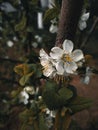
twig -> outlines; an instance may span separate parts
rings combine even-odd
[[[88,33],[86,38],[84,40],[80,47],[81,48],[83,49],[85,46],[85,44],[86,46],[88,42],[90,38],[90,37],[92,34],[98,22],[98,18],[97,16],[91,28]]]
[[[23,63],[23,61],[16,60],[7,58],[4,58],[0,57],[0,62],[3,61],[7,61],[5,62],[9,61],[7,62],[18,63]]]

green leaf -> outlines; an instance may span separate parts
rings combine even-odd
[[[88,98],[82,97],[77,96],[76,98],[72,100],[69,104],[69,108],[71,109],[73,114],[77,112],[81,111],[88,108],[92,105],[92,100]]]
[[[25,13],[24,13],[20,22],[21,23],[18,23],[15,27],[15,31],[21,31],[25,29],[27,21],[27,19],[25,15]]]
[[[31,77],[29,75],[26,75],[22,76],[22,77],[19,81],[20,85],[23,86],[29,81],[29,77]]]
[[[59,95],[63,102],[67,101],[69,99],[73,96],[73,92],[69,89],[65,87],[62,87],[58,92]]]
[[[61,87],[59,90],[58,87],[59,89],[59,85],[52,81],[48,81],[48,83],[47,81],[44,87],[44,90],[42,96],[44,101],[49,109],[57,109],[61,107],[66,106],[66,104],[71,97],[72,99],[73,93],[70,89],[69,89],[65,87]]]
[[[44,21],[46,22],[51,20],[57,17],[58,17],[60,10],[59,12],[59,8],[55,7],[51,9],[49,9],[47,10],[44,17]]]

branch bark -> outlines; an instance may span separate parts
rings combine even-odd
[[[62,0],[62,5],[61,10],[59,23],[59,27],[58,31],[55,45],[61,47],[62,43],[63,43],[64,39],[68,39],[74,41],[76,31],[77,27],[77,26],[81,12],[84,0]]]
[[[61,12],[60,15],[59,25],[56,41],[55,46],[57,46],[61,47],[62,44],[65,39],[68,39],[74,41],[76,31],[78,22],[79,20],[82,9],[83,4],[84,0],[62,0]],[[63,119],[62,120],[61,115],[58,114],[56,117],[55,122],[55,130],[67,130],[70,124],[71,119],[68,116],[68,119],[65,125],[65,122],[67,118]]]

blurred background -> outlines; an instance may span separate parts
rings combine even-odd
[[[39,63],[39,49],[43,48],[48,51],[54,46],[57,32],[57,28],[58,16],[60,12],[61,0],[7,0],[0,0],[0,130],[33,130],[30,123],[30,118],[29,123],[27,127],[23,127],[23,122],[24,120],[22,116],[24,108],[28,106],[24,104],[17,101],[17,99],[15,95],[21,85],[19,83],[19,77],[14,71],[14,67],[25,62],[28,63]],[[79,77],[76,77],[72,84],[76,86],[79,94],[86,97],[89,97],[94,100],[93,106],[89,109],[77,114],[73,118],[74,122],[74,128],[70,128],[73,130],[98,130],[98,75],[93,75],[89,84],[87,85],[82,84],[79,80]],[[98,0],[85,0],[84,6],[90,14],[90,18],[87,22],[87,28],[82,31],[77,29],[76,41],[82,43],[82,48],[85,54],[89,54],[93,57],[90,64],[98,69]],[[55,5],[55,1],[56,1],[56,10],[53,11],[50,18],[49,13],[45,14],[48,9],[52,9]],[[24,118],[28,118],[26,117],[30,115],[27,115],[24,114]],[[56,16],[56,20],[52,20],[55,18]]]

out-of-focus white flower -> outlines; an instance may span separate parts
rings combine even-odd
[[[7,43],[6,43],[8,47],[11,47],[15,44],[11,41],[7,41]]]
[[[25,105],[29,103],[28,102],[29,96],[27,92],[23,90],[23,91],[20,92],[19,97],[19,102],[25,104]]]
[[[16,36],[15,37],[14,35],[13,40],[17,42],[18,40]]]
[[[90,81],[90,78],[92,74],[92,71],[90,67],[86,67],[86,72],[85,77],[83,77],[82,81],[83,83],[88,85]]]
[[[35,91],[33,87],[31,86],[26,86],[24,89],[24,91],[31,95],[34,95],[35,93]]]
[[[41,100],[42,98],[42,96],[38,96],[38,99]]]
[[[51,24],[50,28],[49,29],[50,32],[53,33],[57,33],[58,29],[57,25]]]
[[[37,19],[38,25],[38,29],[43,29],[43,13],[42,12],[38,12],[37,16],[38,18]]]
[[[52,6],[55,6],[55,4],[54,0],[48,0],[48,6],[50,9],[54,7]]]
[[[51,50],[50,55],[52,59],[56,61],[55,65],[56,69],[59,74],[64,75],[67,73],[68,74],[74,74],[76,71],[78,67],[77,61],[78,62],[84,58],[83,52],[79,49],[77,49],[73,51],[73,46],[74,46],[72,41],[70,40],[65,40],[63,43],[63,49],[62,49],[58,47],[53,47]]]
[[[43,75],[47,77],[54,77],[56,75],[56,71],[54,65],[53,67],[53,63],[51,57],[49,57],[47,53],[42,49],[40,51],[40,62],[43,67]]]
[[[35,49],[36,48],[38,47],[38,43],[37,42],[33,42],[32,45]]]
[[[47,107],[46,110],[46,114],[52,116],[50,117],[55,118],[56,114],[56,111],[50,111]]]
[[[89,18],[90,14],[89,12],[87,13],[86,14],[86,10],[84,10],[83,13],[80,18],[78,26],[81,31],[82,31],[87,27],[87,23],[86,23]]]
[[[40,42],[38,43],[42,42],[42,37],[38,36],[40,35],[35,35],[35,39],[38,41],[36,42]]]
[[[53,125],[53,120],[51,116],[49,114],[46,118],[45,116],[45,120],[46,126],[50,129]]]
[[[51,19],[51,24],[49,30],[51,33],[57,33],[58,30],[57,21],[55,17],[52,21]]]
[[[6,12],[6,13],[15,12],[17,11],[11,4],[7,2],[3,2],[0,7],[0,9]]]

